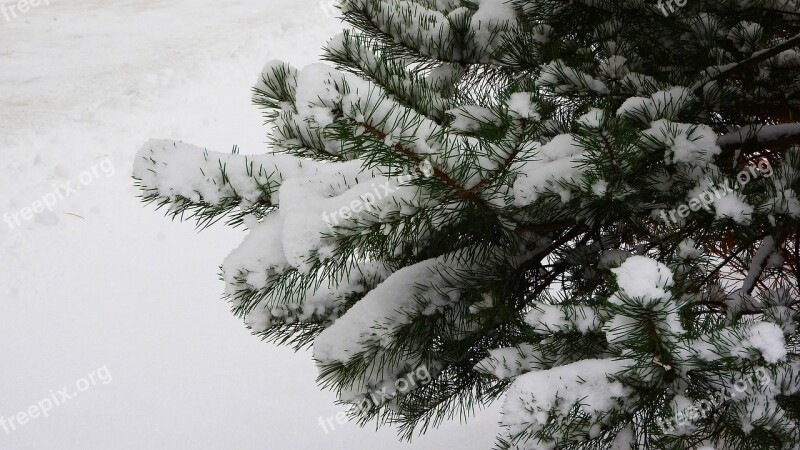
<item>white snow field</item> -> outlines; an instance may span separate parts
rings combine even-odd
[[[499,404],[479,413],[466,424],[448,423],[409,444],[398,442],[392,429],[362,429],[351,423],[324,432],[318,421],[343,411],[330,392],[320,392],[315,382],[316,372],[309,351],[299,354],[258,341],[231,313],[220,297],[224,288],[217,271],[225,256],[239,244],[245,232],[219,226],[197,234],[192,223],[173,223],[139,201],[130,176],[134,154],[148,138],[170,138],[225,151],[238,144],[244,153],[265,152],[261,114],[250,102],[250,89],[265,62],[276,57],[300,66],[316,61],[321,44],[341,26],[314,0],[43,0],[25,12],[15,8],[16,17],[0,15],[0,250],[0,340],[4,365],[0,375],[0,449],[394,449],[491,449],[499,417]]]

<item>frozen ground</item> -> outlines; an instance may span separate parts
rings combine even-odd
[[[133,154],[148,137],[174,138],[224,151],[236,144],[249,153],[264,151],[260,113],[249,104],[249,87],[266,59],[279,58],[301,65],[315,61],[319,46],[338,29],[338,23],[323,13],[317,0],[53,0],[8,21],[0,14],[0,214],[9,213],[0,224],[0,333],[3,361],[0,377],[0,418],[9,418],[66,387],[70,395],[89,373],[106,366],[112,378],[108,385],[99,382],[49,412],[6,433],[0,424],[0,449],[34,449],[388,449],[491,448],[498,418],[496,408],[480,414],[466,426],[450,423],[409,445],[397,443],[391,430],[374,431],[347,424],[325,434],[317,418],[334,416],[341,408],[333,405],[333,394],[318,392],[311,357],[258,342],[228,311],[216,273],[225,255],[241,241],[243,231],[215,228],[196,235],[191,224],[172,223],[139,203],[129,175]],[[19,214],[38,200],[58,195],[65,196],[49,211],[25,221]],[[67,185],[81,189],[66,196]]]

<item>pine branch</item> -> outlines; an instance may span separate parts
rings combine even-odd
[[[778,45],[755,53],[750,57],[737,63],[721,67],[714,66],[705,69],[705,79],[694,84],[691,89],[698,97],[702,97],[702,91],[704,86],[709,82],[723,79],[742,72],[785,51],[800,45],[800,33]]]
[[[785,124],[765,125],[751,125],[743,127],[735,131],[719,137],[717,144],[722,148],[723,152],[730,152],[737,149],[741,149],[745,153],[752,153],[769,148],[784,147],[792,145],[800,145],[800,123],[783,123]]]
[[[473,204],[481,210],[490,214],[496,215],[483,199],[482,199],[474,193],[460,185],[447,174],[437,167],[433,167],[433,175],[440,180],[446,185],[459,197],[465,201]],[[412,151],[401,144],[392,144],[392,148],[410,160],[415,165],[421,165],[425,160]],[[387,135],[377,128],[367,123],[352,121],[357,125],[363,128],[380,140],[385,140]]]

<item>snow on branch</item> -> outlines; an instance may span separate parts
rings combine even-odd
[[[779,146],[795,144],[800,144],[800,123],[784,123],[786,124],[764,125],[751,125],[745,126],[733,132],[724,135],[718,138],[717,145],[724,149],[728,149],[747,148],[756,146],[771,145]]]
[[[169,199],[185,198],[192,202],[216,205],[232,200],[239,204],[249,205],[260,204],[272,206],[272,195],[280,179],[278,167],[288,169],[290,165],[300,166],[300,161],[287,156],[249,157],[233,154],[211,153],[202,148],[171,140],[151,140],[146,143],[136,156],[133,173],[145,195]],[[185,170],[188,166],[194,170]]]
[[[361,0],[345,0],[342,4],[342,10],[345,14],[345,18],[376,37],[394,44],[401,43],[405,48],[405,52],[418,58],[463,64],[486,63],[501,42],[502,33],[516,25],[516,15],[512,6],[504,0],[484,0],[473,2],[478,4],[478,9],[474,10],[464,7],[451,9],[452,5],[448,3],[434,9],[428,9],[421,3],[404,0],[389,1]]]
[[[602,422],[603,415],[613,410],[621,408],[625,398],[633,393],[621,383],[610,379],[615,375],[634,363],[629,360],[595,359],[586,359],[547,370],[530,372],[517,377],[508,393],[503,409],[502,425],[508,430],[508,437],[511,441],[526,440],[534,436],[539,439],[539,448],[554,448],[567,443],[544,435],[539,434],[546,425],[553,425],[552,421],[568,417],[575,408],[589,419],[583,423],[586,428],[582,431],[588,435],[590,427],[596,422]],[[573,439],[582,440],[577,435]]]
[[[256,207],[270,208],[278,205],[277,192],[283,182],[290,178],[313,178],[323,176],[334,185],[343,179],[353,179],[361,170],[361,161],[356,160],[343,163],[324,163],[284,154],[246,155],[210,152],[202,148],[173,140],[152,140],[147,142],[137,154],[133,170],[133,175],[146,201],[156,201],[177,209],[172,213],[179,214],[189,205],[221,214],[235,208],[246,209]]]
[[[376,386],[388,381],[394,382],[394,378],[406,368],[419,366],[423,355],[418,351],[403,347],[403,343],[396,338],[398,331],[421,316],[431,316],[441,312],[459,301],[465,287],[458,274],[470,268],[456,253],[429,259],[396,271],[374,289],[370,291],[343,316],[318,336],[314,343],[314,357],[324,373],[324,367],[346,364],[367,364],[371,369],[363,371],[364,377],[354,381],[350,388],[342,391],[342,400],[353,401],[371,386]]]
[[[732,63],[724,66],[716,66],[708,67],[704,72],[707,76],[702,80],[694,84],[691,89],[695,94],[700,95],[704,85],[712,81],[722,79],[743,71],[748,68],[756,65],[768,59],[794,47],[800,45],[800,33],[788,39],[782,43],[773,47],[755,52],[751,57],[736,63]]]

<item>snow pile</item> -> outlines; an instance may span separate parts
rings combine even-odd
[[[745,402],[745,407],[740,410],[738,414],[742,430],[745,434],[749,434],[754,430],[756,426],[764,426],[764,424],[771,424],[775,422],[787,421],[791,420],[784,409],[780,408],[777,402],[768,400],[763,398],[748,398]],[[765,426],[770,427],[770,425]]]
[[[480,0],[473,2],[478,5],[478,10],[473,12],[465,7],[456,7],[459,2],[449,1],[437,1],[430,5],[435,9],[430,9],[417,2],[405,0],[343,0],[342,5],[342,12],[359,10],[371,19],[381,31],[393,37],[396,42],[400,42],[418,51],[435,59],[456,61],[467,59],[476,62],[488,62],[492,53],[501,40],[502,32],[516,26],[516,15],[510,3],[505,0]],[[468,15],[472,39],[464,44],[458,44],[467,40],[457,25]]]
[[[753,206],[749,205],[741,194],[737,192],[732,192],[719,198],[715,198],[713,202],[715,211],[716,218],[721,219],[730,219],[739,224],[745,225],[751,222],[754,211]]]
[[[510,436],[516,436],[525,433],[533,434],[544,427],[552,418],[569,416],[570,411],[577,408],[594,422],[603,413],[619,408],[631,391],[618,382],[610,380],[611,376],[624,370],[632,362],[627,360],[597,359],[588,359],[547,370],[530,372],[517,377],[508,392],[503,409],[503,418],[501,424],[507,429]],[[536,449],[556,449],[556,442],[539,442]]]
[[[483,124],[491,124],[497,126],[503,125],[501,120],[491,109],[474,105],[464,105],[457,108],[451,109],[446,112],[454,116],[454,120],[449,124],[453,129],[464,132],[474,132],[479,130]]]
[[[391,334],[395,327],[409,323],[409,317],[420,314],[431,314],[457,300],[461,292],[454,288],[448,288],[441,272],[446,266],[441,259],[431,259],[396,271],[358,302],[340,321],[323,332],[315,341],[314,352],[315,358],[323,364],[337,362],[344,363],[374,343],[387,347],[392,341]],[[448,289],[446,294],[437,293],[436,288]]]
[[[787,359],[788,351],[783,329],[777,324],[766,321],[755,321],[748,324],[723,328],[687,342],[687,355],[707,361],[715,361],[721,358],[734,357],[751,361],[760,358],[771,364],[779,363]]]
[[[133,169],[133,174],[150,193],[170,198],[184,197],[194,202],[204,202],[214,204],[222,203],[226,199],[239,199],[245,207],[262,201],[272,202],[269,186],[279,179],[280,173],[292,173],[302,169],[303,161],[286,155],[275,155],[246,157],[234,154],[210,153],[199,147],[170,140],[151,140],[146,143],[137,155]],[[252,165],[256,170],[247,170]]]
[[[655,313],[651,319],[655,321],[655,326],[663,338],[677,343],[684,332],[677,311],[677,306],[669,291],[673,283],[673,275],[667,266],[655,260],[641,256],[630,256],[618,268],[610,270],[615,274],[619,291],[609,298],[609,303],[624,307],[603,325],[608,341],[619,347],[627,346],[626,340],[630,337],[633,330],[638,330],[642,326],[641,319],[636,312],[632,316],[629,311],[636,311],[640,308],[647,308]]]
[[[650,128],[642,132],[640,140],[644,148],[665,151],[665,163],[670,164],[682,163],[702,167],[710,165],[715,157],[721,153],[721,149],[717,144],[717,135],[711,128],[705,125],[695,125],[671,122],[667,120],[661,119],[651,123]]]
[[[535,332],[541,334],[550,334],[562,331],[574,331],[585,333],[598,329],[600,324],[596,309],[591,307],[578,305],[537,305],[534,309],[527,314],[525,318],[525,322],[532,326]]]
[[[325,48],[325,59],[346,62],[349,67],[357,67],[372,79],[382,79],[384,90],[400,102],[411,107],[427,117],[442,122],[444,113],[450,106],[452,99],[442,97],[442,90],[450,90],[464,72],[463,68],[454,64],[443,63],[427,72],[420,73],[413,70],[413,66],[406,65],[403,61],[383,58],[374,48],[370,47],[360,35],[347,31],[339,34],[329,40]]]
[[[623,79],[629,72],[627,65],[627,59],[620,55],[613,55],[600,63],[599,67],[600,71],[609,79],[617,79],[615,80]]]
[[[167,140],[163,141],[150,141],[139,151],[134,168],[134,175],[149,194],[175,199],[180,197],[221,207],[235,204],[241,207],[283,205],[279,210],[282,241],[282,252],[271,257],[303,272],[310,270],[311,263],[321,251],[323,257],[334,247],[325,235],[330,234],[332,225],[369,224],[393,214],[409,214],[415,211],[414,203],[419,197],[417,187],[404,184],[404,179],[382,177],[380,169],[362,170],[363,161],[356,160],[339,163],[323,163],[281,154],[249,156],[208,152],[198,147]],[[284,266],[276,263],[265,266],[265,270]],[[197,170],[180,170],[181,167],[197,167]],[[274,228],[271,221],[268,225],[252,225]],[[265,248],[277,248],[277,242]],[[341,218],[335,214],[343,210]],[[353,208],[354,202],[361,207]]]
[[[567,66],[561,60],[557,60],[542,67],[541,74],[537,80],[537,83],[543,86],[548,87],[556,93],[567,93],[575,91],[592,91],[602,94],[607,94],[610,92],[608,87],[604,82],[589,75]]]
[[[694,95],[689,88],[679,86],[666,90],[659,91],[653,94],[649,97],[630,97],[618,108],[616,115],[622,117],[628,117],[643,123],[648,123],[658,119],[675,120],[680,112],[690,105],[695,99]]]
[[[617,277],[617,284],[620,289],[620,293],[630,298],[640,299],[645,304],[650,304],[666,300],[671,297],[668,291],[673,282],[673,276],[668,267],[661,263],[649,258],[641,256],[631,256],[619,267],[611,270]],[[618,305],[623,303],[619,295],[614,295],[608,301]]]
[[[314,342],[314,357],[320,367],[335,364],[345,364],[361,359],[372,367],[365,372],[366,378],[355,382],[351,392],[343,393],[342,399],[348,401],[357,400],[359,394],[366,394],[371,386],[381,383],[393,383],[397,377],[409,369],[419,366],[422,362],[414,359],[393,358],[389,361],[379,357],[384,349],[392,347],[395,342],[394,335],[401,326],[411,323],[412,319],[421,315],[431,315],[458,301],[461,295],[461,288],[453,285],[448,273],[455,270],[451,255],[427,260],[398,270],[369,292],[342,317],[318,336]]]
[[[584,150],[572,134],[563,134],[555,137],[549,142],[538,149],[537,156],[541,159],[524,164],[520,170],[520,176],[514,184],[514,204],[518,206],[526,206],[536,201],[540,195],[548,191],[558,194],[563,202],[568,202],[572,197],[572,188],[577,185],[583,173],[580,164]]]
[[[446,56],[439,52],[454,41],[455,36],[448,16],[439,11],[427,9],[419,3],[406,0],[387,1],[383,0],[343,0],[342,5],[342,12],[346,13],[353,10],[364,11],[376,24],[382,31],[392,36],[396,42],[402,42],[410,47],[434,58]],[[413,20],[396,20],[397,16],[413,18]],[[451,15],[463,13],[462,9],[457,9],[449,14]]]
[[[283,223],[277,215],[269,215],[262,222],[250,225],[250,231],[239,246],[230,254],[222,264],[223,278],[226,284],[226,295],[233,295],[240,290],[245,289],[261,290],[273,279],[289,267],[288,261],[285,256],[281,240]]]
[[[695,240],[691,239],[686,239],[679,244],[679,256],[685,260],[689,260],[696,259],[702,256],[702,250],[697,247]]]
[[[750,125],[742,127],[735,131],[719,137],[717,144],[723,146],[730,146],[739,144],[750,141],[761,142],[779,141],[779,140],[800,134],[800,124],[796,123],[788,123],[790,124],[758,125]]]
[[[605,119],[605,114],[603,110],[596,108],[592,108],[589,112],[579,117],[577,120],[578,123],[589,128],[599,129],[601,125]]]
[[[260,333],[280,324],[289,324],[299,322],[319,322],[326,326],[331,324],[344,313],[348,299],[363,293],[376,283],[386,278],[389,273],[380,263],[364,263],[349,273],[343,280],[324,280],[322,285],[316,288],[310,289],[302,299],[282,298],[270,297],[261,301],[250,310],[245,317],[245,322],[254,333]]]
[[[319,175],[286,180],[279,190],[281,205],[278,213],[285,222],[282,236],[286,257],[291,265],[305,274],[311,270],[313,261],[327,259],[335,249],[334,232],[347,234],[354,230],[362,229],[393,216],[413,214],[421,204],[419,200],[419,190],[416,186],[404,184],[404,179],[377,175],[364,172],[347,178],[334,176],[327,179]],[[338,185],[338,189],[330,188]]]
[[[447,172],[452,162],[463,152],[460,139],[447,137],[441,127],[432,120],[401,104],[380,86],[350,73],[341,72],[325,64],[314,64],[298,72],[295,105],[281,105],[281,115],[275,123],[279,130],[291,129],[282,137],[299,139],[301,146],[310,147],[315,150],[327,150],[328,146],[322,149],[316,148],[313,137],[319,135],[322,129],[330,125],[334,114],[342,114],[344,119],[361,126],[361,132],[399,151],[416,153],[420,159],[427,159],[437,168]]]
[[[474,44],[476,48],[480,49],[480,53],[485,61],[487,56],[491,55],[499,44],[503,42],[502,36],[502,32],[510,29],[516,26],[516,15],[512,3],[506,0],[475,0],[479,7],[478,11],[473,14],[470,25],[474,33]]]
[[[524,119],[529,119],[538,120],[540,116],[532,99],[532,93],[526,92],[519,92],[511,95],[509,99],[506,103],[510,113],[513,113]]]
[[[772,384],[781,395],[789,396],[796,395],[800,390],[800,368],[800,360],[794,359],[783,365],[775,372]]]
[[[766,362],[773,364],[785,359],[787,355],[787,349],[783,330],[776,324],[765,322],[756,322],[748,328],[746,339],[742,341],[742,346],[753,348],[759,351]]]

